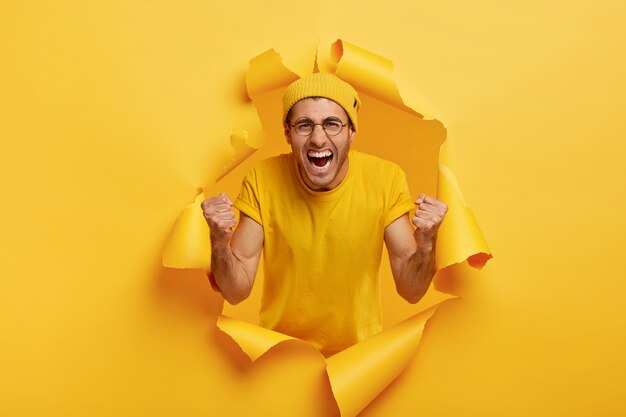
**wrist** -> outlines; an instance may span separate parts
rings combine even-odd
[[[416,240],[417,248],[416,252],[422,255],[426,255],[430,254],[434,252],[436,247],[436,238],[421,238],[416,236]]]
[[[230,238],[228,237],[222,237],[211,234],[210,238],[212,250],[214,252],[222,252],[228,249],[230,249]]]

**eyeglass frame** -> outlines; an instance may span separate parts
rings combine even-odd
[[[345,123],[339,118],[334,116],[330,116],[323,120],[322,123],[313,123],[312,119],[306,118],[302,118],[297,121],[293,124],[288,124],[290,128],[294,128],[294,129],[298,135],[304,137],[311,136],[315,130],[315,126],[320,125],[325,134],[332,137],[339,135],[343,130],[343,128],[349,124],[349,122]],[[341,129],[337,133],[333,134],[328,133],[324,127],[324,125],[328,120],[332,120],[337,121],[341,124]],[[307,120],[311,121],[312,127],[311,132],[307,134],[300,134],[296,128],[296,124],[300,121],[304,121]]]

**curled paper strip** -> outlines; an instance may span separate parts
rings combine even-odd
[[[472,211],[464,199],[456,178],[451,170],[446,166],[440,163],[437,197],[449,205],[449,210],[438,232],[437,253],[437,268],[442,269],[448,266],[467,260],[470,265],[477,268],[482,268],[491,257],[488,247]]]
[[[422,337],[423,331],[427,321],[431,318],[439,305],[426,310],[376,335],[333,356],[327,360],[327,370],[333,392],[342,416],[355,416],[361,411],[389,385],[408,365],[415,354]]]
[[[405,106],[395,83],[393,63],[389,60],[359,47],[338,39],[331,47],[331,54],[332,64],[335,68],[335,74],[352,85],[361,95],[365,94],[380,101],[391,105],[398,109],[404,110],[421,117],[415,110]]]
[[[411,190],[435,196],[449,206],[449,212],[440,229],[437,244],[437,268],[441,269],[466,260],[474,267],[482,267],[491,256],[489,250],[471,210],[464,200],[453,173],[439,161],[439,150],[446,137],[445,127],[438,120],[426,120],[420,113],[404,104],[395,83],[392,62],[357,46],[338,40],[331,47],[330,62],[326,66],[357,89],[362,102],[359,118],[359,132],[354,147],[397,163],[405,170]],[[184,208],[163,251],[163,265],[168,267],[209,269],[210,263],[210,246],[209,233],[200,205],[206,197],[225,192],[236,196],[244,174],[259,161],[289,150],[283,138],[282,113],[282,95],[287,86],[300,77],[284,66],[279,55],[272,49],[251,60],[246,80],[249,95],[256,107],[267,141],[259,150],[248,146],[245,131],[235,129],[230,139],[236,152],[233,160],[216,183],[204,188],[191,205]],[[433,315],[436,307],[431,307],[367,340],[326,359],[328,376],[338,406],[344,416],[356,415],[383,390],[407,365],[417,349],[426,320]],[[279,345],[286,343],[308,343],[237,319],[221,316],[218,321],[218,327],[233,338],[253,361]],[[392,279],[388,265],[381,268],[381,279]],[[263,279],[261,268],[257,275],[257,283]]]
[[[220,315],[217,322],[218,327],[236,341],[249,358],[254,361],[273,347],[282,342],[290,340],[299,340],[287,335],[268,329],[226,316]]]
[[[208,226],[202,212],[201,204],[205,197],[202,192],[195,198],[193,203],[184,208],[177,221],[163,250],[162,257],[162,265],[168,267],[194,269],[210,269],[210,258],[211,250]]]

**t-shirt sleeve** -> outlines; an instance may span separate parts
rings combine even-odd
[[[386,216],[384,226],[387,226],[397,219],[410,211],[414,210],[415,206],[413,202],[415,200],[411,197],[405,173],[397,166],[392,176],[393,180],[391,185],[389,199],[389,209]]]
[[[257,177],[255,170],[251,170],[245,176],[238,196],[234,204],[235,207],[243,213],[247,215],[261,225],[263,225],[261,218],[261,212],[259,200]]]

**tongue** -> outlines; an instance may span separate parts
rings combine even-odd
[[[324,157],[320,158],[312,158],[314,164],[319,167],[323,167],[327,162],[329,158],[330,157]]]

